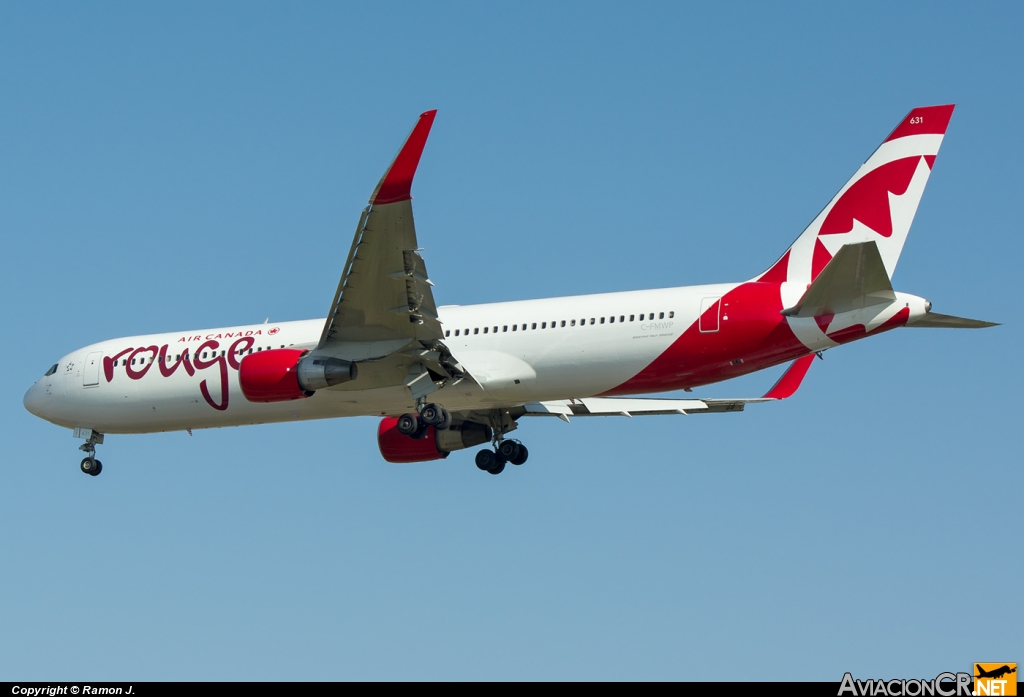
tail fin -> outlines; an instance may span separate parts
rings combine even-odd
[[[843,245],[871,241],[876,242],[887,274],[891,279],[950,119],[955,105],[917,107],[908,114],[811,223],[778,262],[756,280],[778,282],[811,283]]]

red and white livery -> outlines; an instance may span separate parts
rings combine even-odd
[[[103,469],[94,452],[105,434],[154,432],[363,415],[381,416],[377,441],[388,462],[417,462],[443,458],[453,451],[490,443],[476,454],[476,466],[493,474],[527,461],[527,447],[508,436],[526,416],[588,416],[740,412],[747,403],[779,400],[794,394],[816,353],[901,326],[985,328],[993,323],[936,314],[925,299],[893,290],[891,279],[954,109],[950,105],[917,108],[910,112],[773,266],[746,282],[437,308],[413,221],[411,185],[436,112],[423,113],[363,210],[327,319],[219,328],[112,339],[76,350],[61,358],[25,395],[24,404],[31,413],[70,429],[84,441],[81,469],[92,476]],[[635,395],[695,388],[792,361],[792,365],[768,394],[756,399],[657,399]]]

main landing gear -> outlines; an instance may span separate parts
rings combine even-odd
[[[397,421],[397,430],[404,435],[417,439],[426,437],[429,427],[433,426],[437,430],[446,430],[452,425],[452,416],[444,407],[433,403],[429,403],[420,407],[418,414],[410,413],[403,414]]]
[[[526,446],[516,441],[508,440],[502,440],[494,450],[486,449],[479,451],[475,458],[475,463],[478,468],[493,475],[497,475],[504,471],[507,462],[517,466],[523,464],[527,461],[529,453]]]
[[[95,457],[96,445],[103,443],[103,435],[90,429],[74,429],[74,436],[77,438],[85,438],[87,441],[78,448],[88,455],[79,463],[82,472],[91,476],[98,476],[102,471],[102,463]]]

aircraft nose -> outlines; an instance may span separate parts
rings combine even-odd
[[[46,418],[45,413],[45,401],[46,396],[44,391],[38,383],[35,383],[26,393],[23,400],[24,407],[31,413],[41,418]]]

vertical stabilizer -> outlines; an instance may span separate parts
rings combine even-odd
[[[892,276],[950,120],[955,105],[917,107],[910,112],[810,224],[781,259],[757,280],[808,284],[812,282],[844,245],[872,241],[876,243],[888,276]]]

